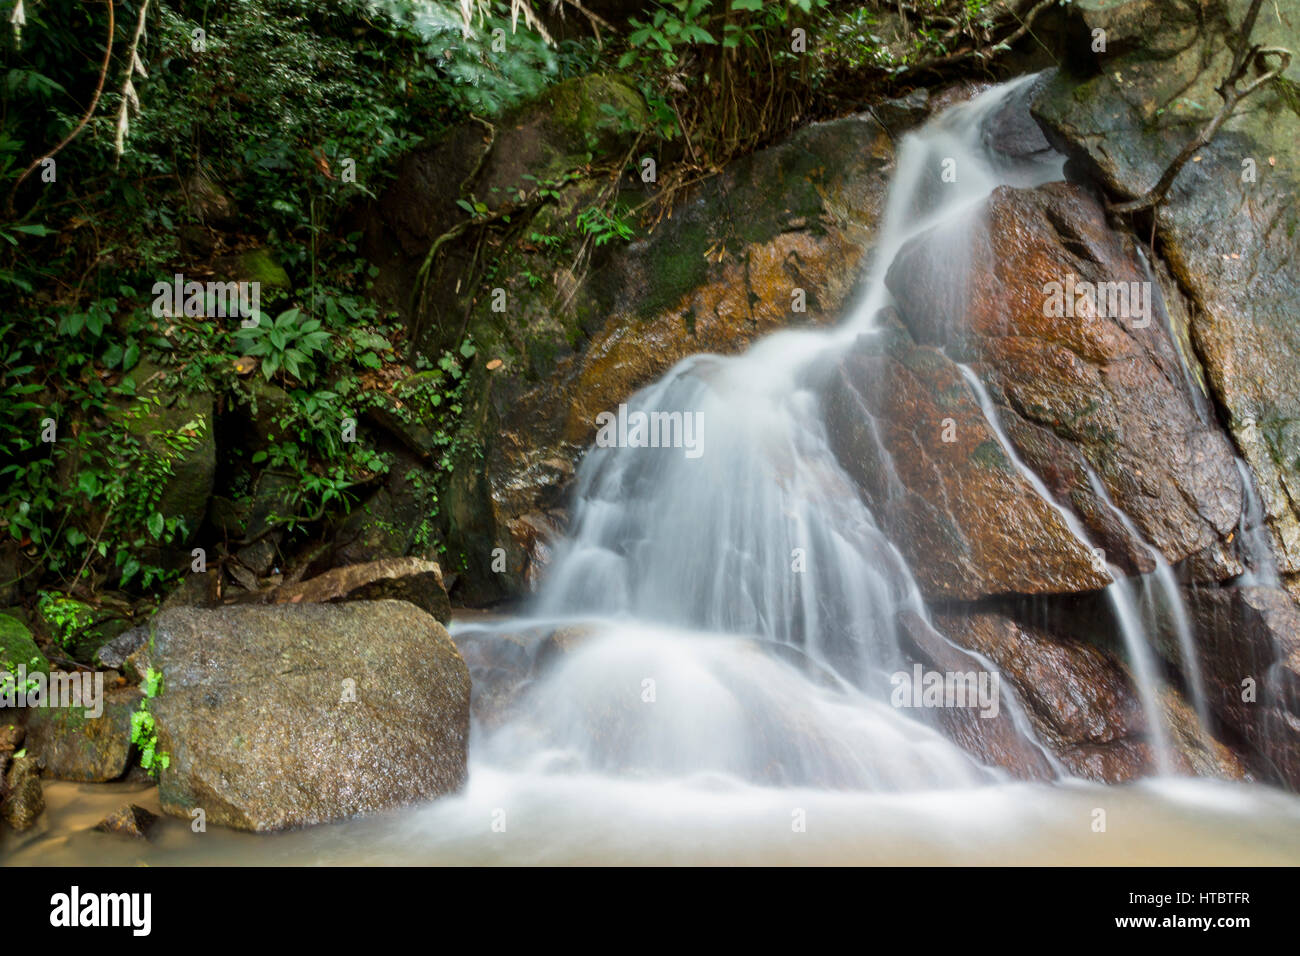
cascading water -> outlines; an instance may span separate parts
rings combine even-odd
[[[1032,76],[949,110],[903,144],[874,265],[857,310],[839,329],[773,334],[739,357],[697,356],[680,363],[621,410],[624,429],[640,415],[698,423],[694,448],[593,447],[579,470],[570,536],[561,544],[529,621],[569,625],[575,647],[523,692],[508,723],[489,734],[478,751],[496,767],[660,775],[725,774],[753,782],[875,789],[961,787],[994,776],[926,723],[889,704],[890,676],[905,658],[898,627],[903,617],[924,622],[927,611],[902,557],[885,536],[829,446],[813,381],[818,360],[849,347],[888,299],[883,276],[899,247],[923,231],[960,223],[1001,183],[1032,186],[1061,178],[1062,159],[1016,163],[989,150],[981,139],[987,119]],[[961,163],[961,185],[934,189],[933,174],[949,156]],[[1004,685],[1005,706],[1017,733],[1033,742],[1028,720]],[[499,633],[529,627],[519,620],[493,626]]]

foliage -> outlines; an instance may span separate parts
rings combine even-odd
[[[144,696],[138,708],[131,716],[131,741],[139,750],[140,766],[155,778],[160,770],[166,770],[170,764],[170,753],[158,750],[158,737],[155,717],[150,710],[150,702],[163,692],[163,674],[154,668],[149,668],[139,686]]]
[[[160,497],[180,461],[208,436],[203,420],[162,427],[159,402],[183,392],[214,392],[219,410],[249,398],[240,360],[258,359],[263,380],[284,387],[288,400],[276,416],[280,437],[263,449],[233,449],[231,485],[249,489],[264,469],[293,475],[295,493],[273,523],[292,532],[348,511],[361,487],[387,474],[388,458],[359,442],[341,441],[339,423],[381,400],[401,376],[400,327],[376,305],[369,288],[376,271],[357,253],[358,235],[340,229],[350,203],[376,195],[399,154],[474,110],[491,115],[538,91],[556,75],[560,57],[534,30],[511,30],[509,4],[477,2],[468,31],[458,0],[350,0],[324,5],[305,0],[150,0],[138,69],[125,61],[144,0],[120,0],[102,100],[82,131],[58,154],[53,184],[31,175],[13,198],[16,209],[0,226],[0,309],[0,345],[0,533],[22,550],[21,583],[51,591],[109,587],[154,594],[189,568],[163,559],[201,530],[162,510]],[[108,25],[104,4],[28,4],[21,40],[6,31],[1,42],[7,70],[0,92],[0,193],[8,196],[26,165],[74,129],[98,81]],[[264,247],[289,275],[288,288],[262,287],[264,315],[253,330],[202,317],[153,315],[146,290],[171,274],[219,270],[251,245]],[[446,447],[462,406],[447,400],[438,407],[434,429]],[[117,118],[126,94],[137,99],[119,157]],[[53,419],[58,440],[42,441],[41,424]],[[148,362],[150,387],[136,384]]]
[[[284,311],[272,321],[262,313],[258,317],[258,323],[254,328],[241,330],[236,337],[246,355],[261,358],[261,370],[268,382],[282,369],[307,386],[315,379],[312,357],[325,352],[331,335],[321,329],[321,320],[304,318],[301,310],[295,307]]]
[[[591,236],[596,246],[601,246],[615,238],[630,240],[633,235],[633,228],[616,211],[613,215],[598,206],[591,206],[579,214],[576,221],[580,230],[587,235]]]
[[[909,48],[888,52],[878,22],[900,6],[883,0],[656,0],[600,38],[547,35],[551,4],[533,0],[115,0],[111,35],[106,3],[26,3],[23,32],[4,31],[0,43],[0,191],[8,208],[0,220],[0,470],[0,539],[20,556],[17,582],[26,594],[118,589],[153,596],[186,570],[175,559],[203,531],[165,509],[161,494],[187,456],[258,399],[254,385],[280,392],[272,436],[249,446],[221,441],[220,478],[238,506],[247,506],[266,473],[292,478],[292,492],[268,523],[302,541],[340,519],[394,467],[388,451],[342,438],[341,423],[373,412],[415,417],[431,438],[434,469],[445,474],[462,440],[466,372],[475,347],[451,324],[444,352],[421,356],[403,327],[377,303],[353,210],[379,193],[401,154],[471,116],[488,124],[559,78],[622,69],[636,81],[649,108],[636,147],[660,165],[655,201],[828,108],[828,90],[846,74],[857,97],[862,70],[892,77],[991,29],[993,4],[984,0],[926,0],[908,5]],[[477,234],[496,229],[501,243],[480,268],[498,268],[506,242],[528,243],[575,266],[593,248],[631,239],[639,211],[618,196],[618,169],[608,181],[546,227],[525,216],[496,215],[470,193],[462,199]],[[219,318],[152,314],[148,289],[177,273],[226,275],[252,249],[278,262],[287,281],[264,286],[258,325],[250,330]],[[209,393],[217,418],[161,425],[164,404],[188,393]],[[567,181],[535,183],[528,214],[571,194]],[[791,35],[802,28],[811,36],[807,56],[792,49]],[[51,182],[34,165],[56,145]],[[54,422],[58,440],[42,440],[45,421]],[[533,287],[549,280],[527,272]]]

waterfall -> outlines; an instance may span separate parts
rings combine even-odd
[[[1063,178],[1063,158],[1011,159],[983,142],[987,119],[1035,77],[1024,77],[950,108],[901,142],[881,233],[857,305],[837,329],[777,332],[738,356],[697,355],[682,361],[601,423],[610,432],[586,453],[575,482],[571,524],[537,596],[522,619],[457,628],[457,639],[492,633],[550,642],[548,666],[517,689],[509,719],[475,736],[476,756],[497,769],[626,777],[736,779],[751,783],[873,790],[961,787],[1002,777],[946,739],[934,712],[890,705],[907,652],[902,621],[928,629],[928,613],[911,572],[831,450],[816,390],[817,368],[874,330],[874,318],[891,299],[883,280],[898,250],[911,238],[937,227],[950,239],[953,268],[960,271],[975,210],[1000,185],[1031,187]],[[1168,770],[1171,752],[1160,711],[1155,661],[1128,583],[1117,572],[1107,593],[1128,649],[1160,768]],[[993,429],[1023,474],[1083,542],[1084,529],[1013,452],[979,379],[962,367]],[[999,698],[1014,732],[1045,755],[1015,694],[1002,683]],[[961,179],[937,189],[945,160],[956,161]]]

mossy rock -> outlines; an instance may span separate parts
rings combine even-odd
[[[641,128],[648,118],[644,98],[625,78],[612,74],[599,74],[570,79],[550,89],[548,96],[551,108],[551,117],[556,126],[570,134],[572,144],[580,144],[593,155],[613,151],[629,132]]]
[[[105,689],[102,716],[89,718],[83,708],[34,708],[28,718],[26,743],[31,752],[43,759],[47,774],[58,779],[85,782],[105,782],[121,778],[130,767],[131,743],[131,715],[138,708],[143,695],[135,687]]]
[[[232,279],[240,281],[257,282],[263,287],[278,289],[289,289],[292,283],[286,271],[269,251],[263,248],[254,248],[243,252],[229,260],[228,267]]]
[[[39,649],[26,625],[16,617],[8,613],[0,612],[0,666],[12,664],[15,668],[20,664],[26,665],[29,673],[37,671],[48,673],[49,663],[45,656]]]

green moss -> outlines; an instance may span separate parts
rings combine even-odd
[[[287,289],[291,286],[289,277],[283,268],[266,249],[251,249],[239,255],[238,265],[241,280],[260,283],[263,287]]]
[[[968,459],[983,468],[997,469],[1015,474],[1015,470],[997,442],[993,440],[986,440],[974,449]]]
[[[626,79],[615,74],[597,74],[565,80],[551,89],[549,99],[553,108],[552,119],[556,125],[568,131],[590,148],[597,149],[623,133],[643,126],[647,118],[645,103],[641,95]]]
[[[15,668],[20,664],[26,665],[29,672],[38,671],[49,673],[49,662],[36,645],[28,628],[17,618],[7,613],[0,613],[0,666],[11,664]]]

